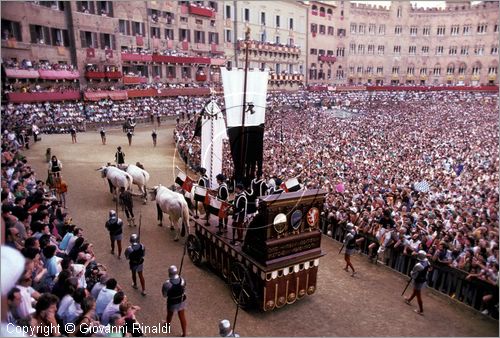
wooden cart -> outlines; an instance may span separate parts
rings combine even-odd
[[[187,237],[187,252],[194,265],[201,265],[204,259],[230,286],[233,298],[243,309],[256,307],[266,311],[292,304],[307,295],[312,295],[316,290],[319,259],[323,254],[321,250],[321,233],[318,228],[326,191],[317,189],[269,196],[259,200],[258,213],[248,224],[243,244],[234,245],[230,244],[232,233],[230,220],[228,232],[217,236],[218,217],[212,217],[208,220],[195,220],[195,232]]]

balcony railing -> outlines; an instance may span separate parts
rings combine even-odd
[[[195,15],[211,18],[215,16],[215,11],[211,8],[197,6],[194,4],[189,4],[189,13]]]
[[[163,55],[157,54],[153,54],[152,57],[152,61],[155,62],[160,63],[164,63],[191,64],[211,64],[211,59],[207,57],[201,57],[179,56]]]
[[[300,55],[300,48],[295,46],[277,44],[267,43],[256,41],[249,41],[248,46],[249,50],[255,50],[267,52],[287,53]],[[238,43],[238,50],[245,50],[245,41],[241,40]]]
[[[142,55],[144,54],[139,54],[124,52],[123,53],[122,51],[121,56],[122,61],[137,62],[151,62],[152,60],[152,55],[148,54]]]
[[[319,61],[327,62],[331,62],[332,63],[336,62],[336,57],[334,56],[324,55],[320,55],[318,58]]]

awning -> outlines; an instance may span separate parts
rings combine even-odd
[[[70,80],[77,79],[81,76],[80,75],[78,71],[60,70],[39,70],[40,78],[50,80],[54,80],[65,79]]]
[[[195,57],[173,56],[169,56],[165,55],[153,54],[152,58],[154,62],[172,63],[185,64],[209,64],[211,63],[211,59],[207,57]]]
[[[199,7],[193,4],[190,4],[189,7],[189,13],[192,14],[207,17],[212,18],[214,15],[215,17],[215,11],[210,8],[203,7]]]
[[[146,77],[132,76],[124,76],[123,79],[123,84],[136,84],[147,83],[147,79]]]
[[[85,92],[84,95],[85,100],[94,101],[98,101],[100,100],[109,98],[113,100],[124,100],[128,99],[127,91],[123,90],[118,90],[116,91],[103,91],[89,92]]]
[[[19,78],[24,79],[33,78],[39,78],[40,75],[38,71],[36,70],[16,69],[5,69],[6,73],[6,77],[11,78]]]
[[[85,77],[89,79],[101,79],[105,78],[105,72],[95,71],[88,71],[85,73]]]
[[[334,56],[328,56],[322,55],[318,57],[319,61],[330,62],[336,62],[336,57]]]
[[[67,91],[63,92],[48,92],[26,93],[19,93],[15,92],[7,94],[8,101],[14,103],[24,103],[37,102],[60,101],[67,101],[79,100],[81,99],[81,95],[80,91]]]

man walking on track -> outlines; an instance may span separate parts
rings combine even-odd
[[[129,145],[130,147],[132,143],[132,139],[133,133],[131,129],[130,128],[127,132],[127,136]]]
[[[356,248],[356,231],[354,226],[352,223],[348,223],[346,227],[347,232],[346,233],[344,241],[344,245],[346,246],[344,260],[345,258],[346,265],[344,269],[344,270],[348,272],[349,271],[349,267],[351,267],[352,271],[352,272],[351,276],[354,277],[356,273],[355,269],[350,260],[351,255],[355,252]]]
[[[132,234],[130,237],[130,246],[126,249],[125,253],[125,257],[129,260],[129,264],[132,274],[132,280],[133,282],[132,287],[137,290],[137,281],[136,276],[138,274],[141,285],[142,290],[141,294],[146,297],[145,286],[145,282],[143,274],[143,266],[145,254],[145,246],[139,242],[139,238],[137,234]]]
[[[118,146],[117,148],[117,152],[115,154],[115,161],[119,167],[125,163],[124,156],[125,158],[125,154],[120,150],[122,149],[121,146]]]
[[[156,147],[157,143],[157,133],[155,128],[154,130],[153,130],[151,135],[152,135],[153,146]]]
[[[71,139],[72,137],[72,143],[77,143],[76,133],[77,133],[76,127],[73,124],[70,129]]]
[[[104,127],[101,127],[100,133],[101,139],[103,145],[106,145],[106,133]]]
[[[109,218],[105,225],[106,229],[109,231],[111,247],[111,254],[115,255],[114,254],[115,245],[115,241],[117,242],[118,250],[118,259],[121,259],[122,248],[123,226],[123,221],[119,218],[118,218],[115,210],[109,210]]]
[[[420,250],[417,255],[418,263],[414,267],[411,272],[411,277],[413,281],[413,285],[414,287],[413,292],[409,298],[405,298],[405,303],[409,305],[412,300],[416,297],[419,308],[414,310],[418,315],[423,315],[423,304],[422,300],[421,291],[424,287],[426,283],[427,275],[428,270],[430,266],[429,262],[426,257],[426,251]]]
[[[129,226],[136,226],[135,223],[135,217],[133,211],[133,201],[131,192],[127,190],[123,187],[120,188],[120,193],[119,198],[124,208],[128,223]]]
[[[185,292],[186,282],[178,273],[177,267],[173,265],[169,267],[169,279],[164,283],[162,287],[162,291],[163,297],[167,298],[167,316],[166,321],[169,327],[170,326],[174,313],[177,312],[181,323],[182,331],[182,335],[184,338],[187,334],[187,323],[185,315],[186,297]]]

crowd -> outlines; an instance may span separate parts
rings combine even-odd
[[[497,127],[498,123],[497,94],[458,92],[386,92],[378,93],[356,92],[337,94],[318,92],[300,92],[293,94],[273,94],[268,97],[264,141],[264,174],[271,185],[297,176],[304,188],[321,188],[328,191],[324,212],[332,229],[346,224],[352,214],[359,232],[368,235],[372,257],[383,254],[386,247],[400,252],[399,265],[405,264],[404,257],[415,255],[420,250],[424,250],[430,260],[467,272],[469,280],[477,278],[498,286],[498,236],[499,168]],[[196,122],[192,121],[178,125],[174,135],[181,156],[192,168],[200,166],[200,139],[193,137]],[[232,175],[229,147],[224,144],[223,171],[228,178]],[[348,111],[348,118],[339,118],[336,109]],[[384,214],[388,221],[380,221]]]
[[[61,203],[60,196],[40,179],[21,153],[22,147],[8,130],[2,137],[2,150],[1,157],[2,173],[1,186],[2,220],[5,225],[5,241],[2,247],[2,302],[6,304],[6,318],[2,317],[1,332],[3,336],[55,336],[63,335],[76,336],[90,336],[97,332],[102,332],[101,336],[108,336],[107,333],[119,333],[126,330],[134,336],[140,336],[142,332],[133,326],[136,321],[135,314],[141,308],[130,303],[116,280],[97,259],[92,243],[85,239],[85,228],[74,225],[69,211]],[[57,176],[62,178],[62,164],[53,156],[58,167]],[[64,331],[69,323],[75,324],[73,333]]]

